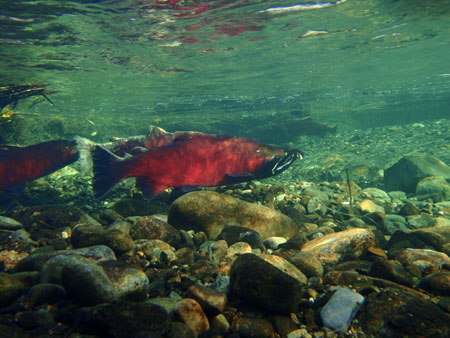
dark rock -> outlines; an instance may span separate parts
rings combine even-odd
[[[413,229],[417,229],[431,227],[433,224],[433,217],[427,214],[423,214],[421,215],[408,216],[408,228]]]
[[[317,238],[303,245],[301,251],[313,254],[317,256],[323,264],[336,264],[348,259],[355,259],[365,254],[369,246],[376,246],[375,239],[375,235],[370,230],[362,228],[353,228],[335,233],[329,234],[319,238]]]
[[[414,284],[412,276],[403,268],[402,264],[394,260],[388,260],[381,258],[376,258],[372,265],[369,273],[371,276],[389,280],[407,286],[412,287]]]
[[[164,335],[168,333],[171,325],[170,317],[164,309],[157,305],[141,302],[117,301],[111,304],[100,304],[88,310],[88,320],[86,332],[98,335],[98,336],[107,338],[111,337],[118,338],[125,338],[134,337],[139,333],[150,332],[154,334]]]
[[[28,330],[32,330],[38,328],[50,328],[55,325],[56,325],[53,318],[51,314],[44,310],[38,310],[36,311],[30,311],[18,312],[15,316],[15,322],[18,326]]]
[[[45,252],[32,254],[26,257],[19,262],[13,270],[18,272],[22,271],[40,271],[45,262],[51,258],[58,256],[81,256],[93,261],[111,260],[115,260],[116,258],[115,254],[110,248],[103,245],[98,245],[100,246],[95,246],[77,249],[75,250],[66,250]]]
[[[161,240],[157,239],[147,240],[143,239],[141,240],[136,240],[134,247],[135,251],[144,253],[148,260],[149,260],[156,264],[168,265],[177,259],[174,253],[174,248],[167,243]]]
[[[427,272],[432,270],[437,271],[447,264],[450,265],[450,258],[444,253],[433,250],[427,249],[420,249],[404,248],[406,249],[393,250],[391,253],[391,257],[399,261],[404,265],[412,265],[417,266],[422,274],[427,274]]]
[[[372,262],[363,260],[350,260],[352,261],[348,261],[340,263],[333,267],[333,270],[338,271],[354,271],[368,275],[371,267],[372,266]]]
[[[147,277],[144,273],[133,268],[128,267],[117,261],[108,261],[96,263],[80,256],[57,256],[48,260],[42,268],[41,277],[42,282],[47,283],[54,283],[61,284],[72,298],[80,305],[94,305],[105,302],[110,302],[117,299],[133,300],[145,298],[149,282]]]
[[[6,325],[2,323],[0,323],[0,331],[3,336],[1,337],[10,338],[31,338],[32,336],[30,332],[15,325],[11,325],[11,323],[6,323]]]
[[[307,277],[293,265],[281,257],[264,254],[257,255],[253,254],[243,254],[238,257],[231,266],[230,277],[231,289],[243,299],[259,306],[268,311],[282,313],[288,313],[296,311],[301,297],[302,290],[307,281]]]
[[[289,316],[279,315],[274,315],[271,319],[272,324],[276,332],[282,337],[286,337],[288,333],[289,333],[297,329],[297,325],[294,322]]]
[[[139,239],[158,239],[166,242],[174,247],[178,247],[181,241],[181,239],[179,231],[169,224],[153,216],[143,216],[138,219],[133,225],[130,235],[134,240]]]
[[[216,291],[220,293],[227,294],[230,288],[230,277],[228,276],[217,276],[216,280],[214,282],[211,287]]]
[[[104,245],[110,247],[118,256],[124,253],[133,249],[133,240],[128,234],[116,229],[106,229],[102,227],[85,225],[79,225],[72,231],[71,242],[74,248],[79,248],[100,245]]]
[[[100,214],[100,219],[103,223],[108,224],[110,224],[118,220],[124,220],[124,217],[112,209],[104,209]]]
[[[0,272],[0,307],[3,307],[9,304],[18,297],[23,294],[33,285],[37,284],[39,281],[39,272],[23,272],[19,273],[11,274]]]
[[[409,193],[415,193],[417,185],[421,179],[431,176],[442,176],[445,180],[450,180],[450,168],[438,159],[430,155],[416,154],[408,154],[402,158],[394,165],[384,171],[384,182],[386,191],[393,191],[400,190]]]
[[[448,337],[450,334],[450,315],[444,311],[437,305],[430,301],[427,296],[422,295],[416,292],[411,292],[407,290],[393,289],[389,288],[378,292],[371,293],[366,299],[365,305],[361,310],[358,316],[358,320],[364,331],[367,336],[392,338],[403,337]]]
[[[378,227],[378,225],[386,220],[386,216],[385,214],[381,212],[375,211],[376,212],[371,212],[364,215],[362,218],[365,224],[372,225]]]
[[[195,333],[196,337],[204,331],[209,329],[209,321],[202,308],[196,300],[188,298],[184,298],[177,304],[176,309],[176,315]]]
[[[266,238],[263,243],[266,248],[271,250],[273,251],[278,249],[279,247],[279,245],[287,243],[287,241],[285,238],[281,237],[268,237],[270,238]],[[263,251],[262,249],[261,251]]]
[[[67,228],[73,229],[77,224],[84,224],[96,226],[100,226],[100,224],[91,217],[79,209],[78,208],[66,205],[50,205],[46,206],[40,206],[26,207],[15,212],[13,218],[22,223],[25,229],[31,234],[31,238],[34,240],[57,238],[63,232],[67,232]]]
[[[247,318],[243,317],[239,318],[231,323],[231,329],[242,337],[254,338],[271,337],[275,337],[276,335],[275,331],[271,323],[265,319],[259,318]]]
[[[370,290],[378,291],[381,288],[393,288],[402,290],[406,290],[409,292],[416,292],[421,295],[421,293],[403,285],[384,279],[369,276],[359,273],[355,271],[331,271],[326,273],[323,279],[323,285],[346,286],[355,290],[363,294],[365,294]]]
[[[327,327],[341,333],[345,333],[351,325],[351,322],[356,315],[357,312],[361,307],[364,301],[364,297],[358,293],[346,288],[339,288],[322,309],[320,313],[322,323]]]
[[[192,298],[196,300],[204,310],[206,314],[216,315],[224,311],[225,307],[227,304],[227,298],[226,294],[218,292],[211,288],[206,287],[201,285],[193,285],[188,288],[186,295],[188,298]]]
[[[223,229],[219,234],[216,239],[219,240],[221,239],[226,241],[229,247],[230,246],[235,243],[240,242],[245,242],[251,245],[253,249],[260,249],[261,251],[265,251],[265,247],[261,238],[261,237],[257,231],[250,229],[246,227],[238,226],[228,226]]]
[[[301,224],[301,223],[306,221],[305,217],[306,209],[302,204],[294,204],[296,205],[286,207],[282,210],[284,214],[294,220],[297,224]]]
[[[430,249],[441,251],[442,247],[446,242],[446,238],[440,234],[433,231],[418,230],[410,232],[405,232],[398,230],[393,233],[387,244],[387,249],[390,251],[403,248]]]
[[[206,258],[207,256],[209,260],[214,263],[218,263],[222,258],[226,256],[228,251],[228,247],[227,243],[223,240],[218,240],[216,241],[208,241],[203,243],[198,250],[200,254],[201,252]]]
[[[403,216],[420,215],[420,211],[418,207],[414,204],[410,202],[406,202],[402,207],[399,212],[399,214]]]
[[[124,217],[135,216],[143,216],[163,213],[167,213],[167,205],[155,201],[147,202],[149,201],[127,198],[123,198],[115,203],[112,207],[112,209]]]
[[[11,218],[3,216],[0,215],[0,230],[8,230],[13,231],[18,230],[23,228],[23,225],[15,220]]]
[[[175,251],[176,260],[173,263],[177,265],[189,265],[194,262],[194,257],[195,251],[190,248],[186,247],[183,247]]]
[[[204,281],[216,280],[215,279],[216,276],[219,271],[219,269],[216,264],[206,259],[202,259],[193,263],[190,267],[190,272],[194,278]]]
[[[285,257],[286,259],[304,273],[308,278],[313,277],[318,277],[322,278],[324,273],[324,269],[319,259],[315,254],[306,252],[296,252],[295,254]]]
[[[43,283],[39,284],[33,286],[28,292],[27,296],[30,302],[31,306],[35,306],[45,304],[53,304],[65,298],[66,296],[66,292],[62,286],[55,284],[47,284]]]
[[[182,322],[175,321],[173,322],[172,322],[170,330],[168,334],[167,333],[167,338],[182,338],[180,337],[187,338],[194,338],[196,337],[194,332],[189,328],[189,326]]]
[[[416,189],[416,195],[419,200],[423,200],[432,199],[435,203],[450,200],[450,185],[443,177],[439,176],[433,176],[424,178],[418,182]],[[450,177],[446,179],[450,181]]]
[[[173,298],[165,297],[156,297],[146,300],[146,302],[157,305],[161,307],[172,317],[175,313],[176,308],[179,300]]]
[[[238,225],[250,228],[258,232],[263,239],[273,236],[290,237],[294,235],[297,231],[297,227],[294,221],[285,215],[267,207],[243,201],[224,194],[217,193],[212,191],[195,191],[182,196],[172,203],[169,210],[168,223],[174,226],[178,229],[193,230],[197,232],[204,231],[210,239],[215,239],[224,227],[234,225]]]
[[[408,226],[406,225],[406,221],[404,217],[397,215],[388,214],[383,222],[377,224],[377,228],[382,232],[387,235],[392,235],[396,230],[400,230],[404,232],[408,232],[409,230]]]
[[[227,332],[228,332],[230,328],[230,324],[224,314],[219,314],[217,315],[211,319],[211,326],[210,330],[212,330],[216,335],[217,336],[225,336]]]
[[[184,230],[180,230],[180,234],[181,242],[178,248],[185,247],[191,248],[191,249],[195,251],[196,250],[196,246],[191,235],[187,232]]]
[[[285,243],[279,245],[278,248],[280,249],[291,250],[289,249],[296,250],[300,250],[303,246],[304,244],[308,242],[308,239],[305,233],[298,233],[293,236]]]
[[[418,288],[425,290],[433,294],[446,297],[450,297],[450,272],[438,272],[433,274],[426,277],[419,282]]]

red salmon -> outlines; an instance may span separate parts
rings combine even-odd
[[[93,187],[96,197],[102,197],[118,182],[127,177],[137,177],[137,182],[144,190],[149,197],[154,197],[169,187],[215,186],[232,184],[277,175],[283,171],[298,158],[303,159],[303,153],[299,150],[286,150],[282,148],[262,144],[252,140],[236,137],[185,132],[172,134],[174,138],[165,145],[156,147],[126,159],[122,159],[100,146],[96,146],[92,152],[94,177],[93,182]]]
[[[57,140],[55,141],[50,141],[24,147],[4,145],[0,146],[0,190],[7,189],[12,189],[19,190],[28,182],[49,174],[59,169],[76,161],[79,157],[79,153],[77,149],[75,141]]]

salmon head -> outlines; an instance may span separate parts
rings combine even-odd
[[[56,160],[57,164],[69,164],[77,160],[79,156],[79,152],[77,148],[77,141],[56,140],[54,141],[50,141],[42,144],[43,149]]]
[[[295,149],[287,149],[271,146],[261,146],[256,151],[254,156],[250,160],[249,165],[256,179],[274,176],[279,174],[285,170],[297,159],[303,160],[304,154],[301,150]]]

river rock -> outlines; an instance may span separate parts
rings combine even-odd
[[[208,319],[204,312],[202,308],[196,300],[188,298],[184,298],[178,303],[176,308],[176,312],[178,316],[195,334],[197,336],[210,327]]]
[[[403,216],[420,215],[420,211],[418,207],[414,204],[410,202],[406,202],[401,208],[399,212],[400,215]]]
[[[356,315],[357,312],[361,307],[364,301],[364,297],[358,293],[346,288],[339,288],[322,309],[320,313],[321,320],[326,327],[341,333],[345,333],[350,326],[351,322]]]
[[[146,302],[139,302],[117,301],[110,304],[100,304],[87,310],[87,331],[94,333],[101,337],[128,338],[133,337],[138,337],[140,333],[145,334],[152,333],[152,336],[145,335],[142,337],[158,337],[165,336],[168,332],[171,325],[171,321],[167,312],[160,306]]]
[[[225,227],[235,225],[247,227],[258,232],[262,239],[273,236],[290,237],[294,235],[297,231],[297,226],[295,222],[287,216],[267,207],[256,204],[246,202],[227,195],[211,191],[196,191],[183,195],[173,202],[169,210],[168,223],[180,229],[203,231],[207,233],[210,239],[215,239],[218,235]]]
[[[112,205],[112,209],[124,217],[135,216],[141,216],[150,215],[167,212],[167,205],[160,204],[155,201],[148,201],[130,198],[123,198]]]
[[[44,264],[41,274],[41,281],[44,283],[56,283],[62,285],[70,296],[80,305],[94,305],[105,302],[111,302],[117,299],[133,300],[138,299],[143,299],[148,289],[149,281],[146,275],[141,271],[129,267],[118,261],[112,261],[94,262],[80,256],[61,256],[52,257]]]
[[[262,240],[260,235],[257,231],[250,229],[246,227],[238,226],[228,226],[223,229],[217,237],[217,240],[223,239],[227,242],[228,246],[230,246],[238,242],[245,242],[251,245],[252,249],[260,249],[261,251],[265,251],[265,247]]]
[[[219,240],[215,241],[207,241],[203,243],[200,247],[198,251],[206,256],[211,262],[218,263],[221,259],[227,255],[228,250],[228,246],[226,241],[224,240]]]
[[[31,306],[35,306],[45,304],[53,304],[65,298],[66,296],[66,291],[60,285],[54,284],[42,283],[32,286],[34,287],[30,288],[27,294],[27,298],[29,299]]]
[[[317,277],[322,278],[324,273],[324,269],[322,264],[319,259],[314,253],[310,252],[302,252],[300,251],[286,257],[285,258],[296,267],[305,274],[308,278],[313,277]]]
[[[323,264],[336,264],[348,259],[356,259],[364,255],[370,246],[377,246],[375,242],[375,235],[370,230],[362,228],[354,228],[335,233],[329,234],[319,238],[314,239],[304,244],[301,250],[302,252],[311,253],[317,256]]]
[[[231,289],[242,298],[271,312],[284,313],[288,313],[296,311],[301,297],[302,290],[307,282],[307,277],[293,265],[282,257],[265,254],[243,254],[236,259],[231,266],[230,277]]]
[[[440,227],[432,227],[421,229],[416,230],[411,232],[407,232],[399,231],[394,232],[387,244],[387,249],[390,250],[401,248],[431,249],[439,251],[443,251],[444,246],[450,242],[450,226],[444,226]]]
[[[450,168],[444,163],[438,159],[430,155],[418,154],[407,154],[392,166],[384,171],[384,175],[385,191],[391,191],[400,190],[409,193],[416,193],[416,188],[420,180],[426,177],[433,176],[441,176],[446,180],[450,180]]]
[[[158,239],[154,239],[150,240],[143,239],[141,240],[136,240],[134,246],[135,251],[143,252],[151,262],[155,257],[159,261],[167,264],[176,260],[175,249],[167,243],[163,241]]]
[[[422,273],[426,273],[426,271],[435,270],[435,271],[439,270],[446,264],[450,267],[450,258],[444,253],[429,249],[419,249],[406,248],[402,249],[393,251],[391,256],[400,262],[405,265],[413,265],[418,267]]]
[[[75,207],[66,205],[49,205],[47,206],[38,206],[26,207],[15,212],[13,218],[22,224],[26,230],[30,233],[33,240],[48,239],[61,237],[61,233],[69,231],[79,224],[85,224],[95,226],[101,226],[99,223],[87,214]]]
[[[227,304],[227,297],[225,293],[218,292],[211,288],[200,285],[193,285],[188,288],[186,295],[189,298],[195,299],[201,306],[207,314],[216,315],[224,311],[225,307]]]
[[[450,272],[437,272],[430,275],[421,280],[418,287],[427,291],[434,294],[446,297],[450,297]]]
[[[435,202],[439,202],[446,201],[450,200],[450,185],[443,177],[439,176],[432,176],[421,179],[418,183],[416,189],[416,195],[419,200],[424,200],[431,199]]]
[[[6,306],[20,295],[25,293],[31,286],[38,283],[39,279],[39,272],[24,272],[11,274],[2,272],[0,272],[0,307]]]
[[[364,331],[367,336],[374,337],[446,337],[450,336],[450,315],[423,295],[417,292],[407,290],[387,288],[387,289],[371,293],[367,296],[365,304],[360,311],[358,315],[358,320]]]
[[[243,318],[238,318],[231,323],[231,327],[232,331],[238,333],[240,337],[276,337],[277,335],[274,329],[272,324],[267,320],[262,318],[251,318],[241,317]]]
[[[15,220],[11,218],[3,216],[0,216],[0,230],[8,230],[13,231],[18,230],[23,228],[23,225]]]
[[[388,235],[392,235],[395,231],[400,230],[404,232],[408,232],[409,230],[406,219],[403,217],[399,215],[392,214],[388,214],[387,213],[386,218],[383,222],[377,224],[377,228],[385,234]]]
[[[96,261],[115,260],[116,258],[115,254],[110,248],[103,245],[98,245],[100,246],[95,246],[77,249],[75,250],[63,250],[41,253],[35,253],[28,256],[23,259],[15,266],[14,271],[18,272],[25,271],[40,271],[44,263],[51,258],[58,256],[71,256],[75,255],[84,257],[92,261]]]
[[[410,287],[414,284],[412,276],[403,268],[402,264],[394,260],[389,260],[381,258],[377,258],[373,263],[369,272],[370,275],[378,278],[390,280],[397,283]]]
[[[250,253],[252,252],[252,248],[249,243],[243,242],[237,242],[230,246],[227,251],[227,256],[231,256],[231,257],[246,253]]]
[[[134,240],[139,239],[158,239],[163,241],[169,244],[174,247],[178,247],[181,241],[181,239],[179,231],[169,224],[163,221],[156,217],[152,216],[142,216],[134,223],[130,233],[131,236]]]
[[[102,227],[87,225],[79,225],[74,228],[70,241],[74,248],[88,247],[98,245],[104,245],[111,248],[118,256],[132,249],[133,247],[133,240],[127,233],[113,228],[111,229],[107,229]]]
[[[38,328],[47,329],[47,330],[56,325],[53,316],[48,312],[44,310],[39,310],[35,311],[24,311],[16,313],[14,320],[18,326],[28,330],[33,330]]]

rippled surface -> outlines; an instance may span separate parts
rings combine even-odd
[[[33,107],[33,111],[65,115],[127,117],[153,116],[163,119],[174,115],[221,116],[294,113],[307,113],[331,123],[341,123],[344,116],[347,125],[369,124],[373,115],[391,119],[394,114],[434,117],[449,115],[450,91],[450,3],[446,1],[405,1],[352,0],[332,2],[281,1],[148,1],[144,0],[112,1],[2,1],[0,16],[0,67],[2,82],[12,83],[33,82],[48,84],[48,89],[59,92],[51,95],[57,106],[42,103]],[[29,105],[18,105],[26,111]]]

